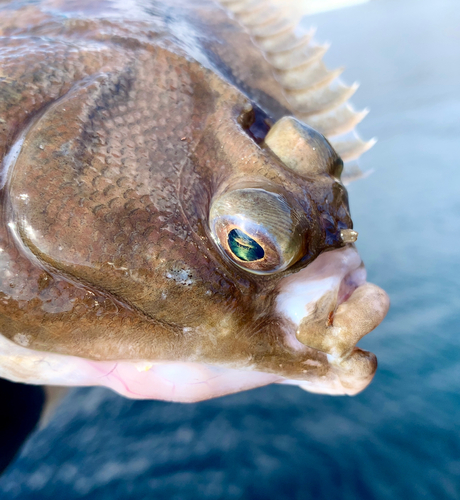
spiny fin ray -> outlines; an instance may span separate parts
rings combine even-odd
[[[352,160],[357,160],[363,153],[367,151],[376,143],[376,139],[374,138],[368,141],[363,141],[361,138],[357,137],[355,139],[344,141],[331,139],[330,141],[334,148],[341,157],[345,163]]]
[[[301,50],[292,49],[291,51],[287,51],[281,54],[267,55],[275,70],[284,73],[285,77],[288,77],[289,73],[301,71],[322,58],[329,47],[326,45],[307,45],[309,46],[299,48]]]
[[[324,82],[332,83],[343,71],[342,67],[333,71],[329,71],[320,59],[312,62],[310,65],[300,68],[296,71],[276,72],[277,79],[284,89],[285,93],[288,93],[296,91],[302,91],[309,87],[315,87]]]
[[[296,115],[301,114],[305,116],[309,116],[328,111],[338,107],[349,99],[357,89],[357,85],[346,86],[341,83],[334,82],[336,85],[327,85],[318,87],[308,88],[300,92],[288,94],[288,100],[296,111]]]
[[[353,130],[357,124],[361,122],[368,113],[368,108],[360,112],[356,112],[348,102],[327,112],[311,116],[298,114],[298,118],[328,137],[344,134]]]

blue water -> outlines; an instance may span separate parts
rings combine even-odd
[[[345,79],[363,84],[353,100],[360,107],[371,106],[371,112],[360,128],[364,137],[378,136],[378,145],[363,157],[362,166],[375,172],[350,187],[353,216],[359,235],[359,249],[367,265],[370,279],[389,291],[393,305],[385,323],[359,344],[377,354],[380,366],[371,387],[354,398],[317,396],[292,387],[273,386],[198,404],[188,405],[126,400],[104,389],[79,389],[71,392],[46,428],[32,435],[21,454],[0,480],[1,500],[64,499],[261,499],[368,499],[460,499],[460,344],[460,170],[458,150],[460,143],[460,12],[458,0],[375,0],[366,4],[315,16],[311,21],[318,26],[318,38],[335,41],[328,57],[331,66],[347,64]]]

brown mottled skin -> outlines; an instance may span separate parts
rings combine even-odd
[[[25,143],[2,192],[2,224],[0,228],[0,332],[11,340],[18,333],[31,336],[29,348],[99,360],[133,359],[180,360],[250,367],[297,380],[327,372],[326,355],[316,350],[296,351],[285,342],[277,317],[273,313],[274,289],[281,278],[309,264],[319,253],[343,245],[337,235],[341,228],[351,228],[346,192],[339,179],[329,173],[302,177],[287,169],[268,149],[259,146],[248,128],[251,122],[250,103],[272,123],[291,111],[265,59],[240,26],[219,6],[208,0],[185,2],[132,2],[143,13],[142,20],[130,10],[118,11],[107,2],[47,3],[29,5],[23,2],[0,2],[0,160],[26,129]],[[207,218],[212,197],[237,184],[273,187],[298,201],[312,225],[305,256],[289,269],[270,276],[253,275],[233,265],[218,252],[210,236]],[[17,241],[7,223],[16,223]],[[335,159],[331,169],[340,168],[340,160]],[[77,4],[81,15],[71,14]],[[318,148],[318,162],[325,152]],[[303,360],[320,361],[308,365]]]

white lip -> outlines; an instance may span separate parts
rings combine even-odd
[[[331,292],[335,295],[335,306],[339,305],[347,300],[355,289],[366,282],[366,271],[362,265],[362,261],[356,249],[350,246],[324,253],[308,266],[300,271],[283,279],[278,286],[278,294],[276,302],[276,309],[279,314],[297,327],[306,318],[312,314],[318,301],[327,294]]]
[[[282,280],[279,285],[276,309],[280,317],[284,318],[287,344],[299,351],[306,351],[309,347],[325,353],[330,367],[328,375],[309,381],[292,380],[284,382],[295,384],[308,391],[335,395],[340,394],[352,395],[364,389],[372,380],[377,365],[375,356],[356,347],[357,342],[381,323],[389,309],[389,299],[385,292],[375,285],[366,282],[366,273],[359,255],[355,248],[351,245],[344,248],[324,253],[306,268]]]

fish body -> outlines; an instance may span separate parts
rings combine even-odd
[[[105,385],[129,397],[196,401],[272,383],[291,383],[314,392],[354,395],[371,381],[376,368],[375,356],[354,346],[361,337],[379,325],[389,307],[385,292],[367,282],[364,267],[353,243],[356,238],[349,211],[347,193],[342,180],[343,159],[351,160],[370,146],[352,134],[361,116],[345,102],[353,89],[334,80],[338,74],[326,70],[320,59],[323,49],[311,44],[309,33],[302,38],[265,2],[172,1],[6,2],[0,6],[0,157],[2,161],[2,222],[0,233],[0,375],[11,380],[42,384],[73,385]]]

